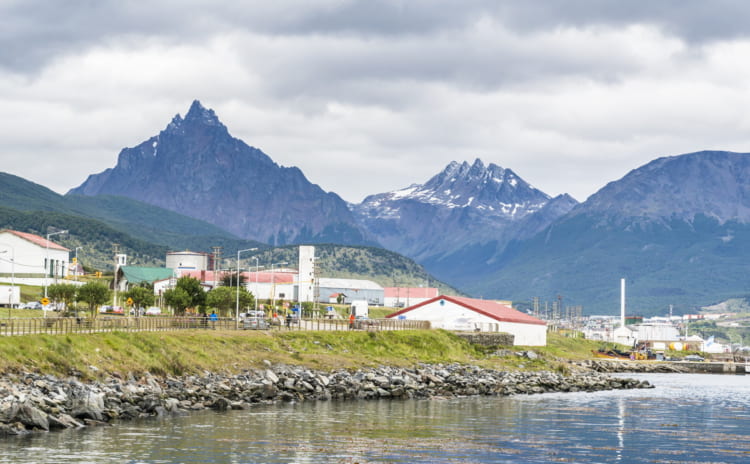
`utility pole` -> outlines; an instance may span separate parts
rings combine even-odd
[[[113,302],[113,306],[118,306],[117,301],[117,290],[118,286],[117,282],[119,266],[119,243],[113,243],[113,250],[115,263],[114,266],[114,278],[113,283],[114,291]]]
[[[212,246],[213,254],[213,288],[217,288],[217,264],[220,258],[221,254],[222,246]]]

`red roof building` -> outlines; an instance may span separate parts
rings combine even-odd
[[[490,332],[505,332],[513,334],[515,338],[514,344],[528,346],[546,346],[546,323],[539,319],[514,309],[509,305],[490,300],[484,300],[469,298],[440,295],[389,315],[388,318],[395,318],[430,321],[433,328],[439,328],[455,331]]]
[[[72,251],[64,247],[49,240],[49,242],[46,238],[33,234],[8,229],[1,231],[11,234],[28,241],[41,247],[46,249],[47,247],[51,250],[58,250],[68,252]]]
[[[48,285],[67,275],[70,250],[44,237],[30,233],[7,229],[2,229],[0,235],[0,277],[11,279],[18,283],[30,285]]]

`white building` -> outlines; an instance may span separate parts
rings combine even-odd
[[[312,302],[316,300],[316,292],[317,288],[316,284],[315,263],[315,246],[299,246],[299,252],[298,283],[298,301],[305,302]]]
[[[241,272],[245,288],[259,300],[266,300],[277,301],[284,300],[289,301],[296,300],[295,295],[297,288],[296,282],[297,274],[296,270],[283,268],[272,271],[248,272]],[[232,271],[217,271],[215,276],[213,271],[183,271],[177,273],[177,277],[183,277],[188,276],[197,279],[202,283],[206,283],[221,282],[224,276],[232,274]],[[157,290],[157,284],[160,289],[168,288],[170,284],[169,279],[158,282],[155,286],[155,293]],[[206,285],[210,288],[213,285]]]
[[[174,269],[179,272],[184,271],[205,271],[209,269],[209,254],[202,252],[194,252],[186,250],[187,251],[168,252],[166,256],[166,268]]]
[[[431,327],[454,331],[504,332],[514,334],[514,345],[533,346],[546,346],[546,322],[514,309],[511,306],[493,301],[441,295],[416,305],[411,306],[386,317],[413,320],[431,321]]]
[[[0,282],[42,286],[56,283],[67,276],[70,250],[43,237],[34,234],[5,229],[0,232]]]
[[[329,278],[319,278],[320,302],[326,302],[335,303],[338,295],[343,293],[343,303],[348,304],[355,300],[366,300],[369,305],[380,306],[384,304],[384,288],[374,281],[359,279]]]

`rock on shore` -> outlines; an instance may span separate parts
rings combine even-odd
[[[234,375],[214,373],[158,378],[149,374],[123,379],[112,377],[100,382],[82,382],[77,378],[60,379],[53,376],[30,373],[4,375],[0,380],[0,435],[11,435],[65,428],[105,425],[114,421],[181,413],[208,408],[220,410],[249,408],[252,404],[287,401],[371,399],[393,398],[398,399],[484,395],[508,395],[641,388],[652,388],[647,381],[616,378],[595,372],[579,373],[569,376],[548,372],[504,372],[463,365],[420,365],[413,368],[380,367],[350,371],[343,370],[324,372],[296,366],[272,366],[268,362],[266,368],[250,370]]]

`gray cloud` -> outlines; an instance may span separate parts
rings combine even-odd
[[[342,0],[226,2],[187,0],[123,1],[71,1],[18,0],[0,3],[0,102],[6,111],[0,117],[0,151],[5,170],[64,192],[92,173],[113,165],[120,148],[135,145],[161,130],[176,112],[184,113],[195,97],[214,109],[233,134],[260,148],[281,164],[298,166],[315,182],[349,200],[427,180],[451,161],[481,159],[508,167],[549,194],[569,192],[581,201],[609,181],[658,156],[710,148],[746,151],[750,140],[745,109],[750,102],[750,69],[742,60],[750,50],[745,18],[750,7],[739,1],[676,1],[645,2],[554,0],[536,2],[429,0]]]
[[[746,19],[750,10],[750,4],[741,1],[723,0],[708,2],[697,0],[676,0],[634,3],[617,0],[547,0],[542,2],[427,0],[351,0],[347,1],[315,0],[304,2],[279,1],[211,2],[192,0],[164,0],[147,3],[129,0],[76,0],[68,2],[50,2],[46,0],[11,0],[0,5],[0,65],[22,71],[36,68],[61,53],[74,53],[94,44],[135,37],[157,37],[174,42],[199,42],[223,30],[247,30],[270,36],[301,36],[318,35],[335,37],[388,38],[399,40],[410,37],[440,36],[469,28],[485,17],[522,36],[561,27],[585,28],[595,26],[624,27],[630,24],[651,24],[686,41],[699,42],[747,37]]]

